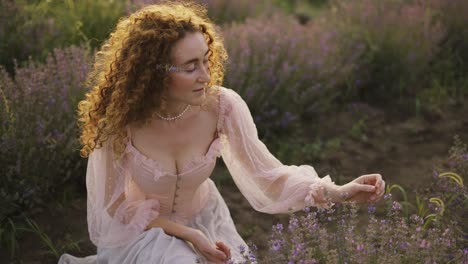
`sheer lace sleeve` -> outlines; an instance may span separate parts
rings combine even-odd
[[[220,114],[222,125],[221,133],[225,135],[221,152],[224,161],[236,185],[255,210],[272,214],[293,212],[302,209],[306,206],[313,206],[327,208],[333,205],[325,199],[327,190],[331,190],[334,184],[329,176],[319,178],[313,167],[308,165],[294,166],[284,165],[270,153],[265,145],[259,140],[256,127],[247,105],[243,99],[233,90],[222,87],[220,95]]]
[[[129,242],[142,232],[149,222],[159,216],[159,201],[152,199],[146,199],[145,195],[132,180],[121,159],[114,161],[111,143],[108,139],[100,149],[94,149],[89,156],[88,160],[86,177],[87,197],[87,213],[88,229],[91,241],[98,247],[105,247],[109,248],[122,246]]]

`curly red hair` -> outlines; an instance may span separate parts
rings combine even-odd
[[[191,2],[170,2],[147,6],[119,21],[114,31],[96,54],[94,67],[88,76],[87,84],[90,89],[86,94],[86,98],[78,103],[78,121],[81,133],[80,142],[83,147],[80,151],[80,157],[87,158],[94,148],[100,148],[104,142],[113,136],[113,145],[114,153],[119,159],[125,148],[123,141],[127,136],[126,126],[132,122],[143,124],[149,122],[153,117],[155,110],[165,108],[164,94],[168,87],[168,73],[161,69],[160,65],[171,65],[170,58],[171,50],[175,43],[184,37],[187,32],[201,32],[205,37],[210,53],[210,82],[207,89],[207,94],[213,94],[218,92],[215,87],[222,84],[227,56],[221,37],[208,17],[204,6]]]

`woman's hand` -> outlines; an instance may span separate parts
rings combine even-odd
[[[367,175],[363,175],[344,185],[339,187],[339,191],[341,194],[344,202],[366,203],[367,202],[374,203],[381,199],[385,189],[385,183],[382,179],[381,174],[369,174]]]
[[[218,240],[214,246],[205,235],[199,230],[194,229],[194,232],[190,236],[188,240],[210,261],[217,263],[224,263],[231,258],[231,254],[230,250],[227,245],[219,241]]]

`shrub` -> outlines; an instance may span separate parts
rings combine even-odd
[[[352,70],[342,91],[342,96],[345,100],[352,99],[358,99],[373,103],[393,102],[397,99],[412,98],[427,85],[431,76],[427,74],[431,63],[439,50],[439,44],[445,33],[445,26],[434,20],[434,10],[426,3],[419,1],[384,0],[380,1],[366,0],[353,0],[351,1],[332,1],[330,10],[325,15],[337,30],[340,38],[339,44],[344,56],[353,58]]]
[[[0,46],[0,64],[5,66],[9,72],[13,74],[13,60],[24,61],[30,57],[43,61],[54,48],[63,48],[73,45],[78,45],[86,42],[92,47],[97,47],[108,35],[119,18],[125,14],[126,1],[89,0],[73,1],[49,0],[36,0],[32,1],[22,0],[16,1],[0,0],[0,38],[2,42]]]
[[[208,11],[209,16],[213,19],[215,23],[224,24],[235,22],[242,22],[249,18],[253,18],[261,16],[272,15],[273,10],[277,9],[270,1],[264,0],[255,1],[245,0],[234,1],[218,0],[201,0],[199,1],[207,5]]]
[[[225,44],[230,57],[228,63],[226,78],[224,85],[239,92],[251,107],[255,120],[261,126],[259,130],[264,138],[271,138],[276,135],[289,133],[287,129],[294,128],[293,121],[311,113],[317,113],[328,106],[328,101],[324,99],[326,94],[333,89],[347,70],[342,64],[337,47],[335,32],[327,30],[320,21],[315,22],[302,26],[291,16],[276,14],[270,19],[247,19],[244,24],[237,24],[224,27]]]
[[[206,6],[208,12],[208,16],[217,24],[227,24],[235,22],[242,22],[247,18],[271,15],[274,10],[278,11],[278,8],[268,0],[259,0],[255,1],[243,0],[232,1],[224,0],[192,0]],[[166,0],[128,0],[129,6],[128,12],[130,13],[143,6],[160,2],[168,1]]]
[[[436,0],[430,0],[430,6],[435,9],[437,18],[443,23],[446,29],[446,33],[441,43],[443,49],[452,53],[450,58],[455,60],[466,72],[468,65],[468,29],[466,26],[468,23],[468,18],[466,15],[468,12],[468,2],[463,0],[454,0],[450,1]]]
[[[449,99],[463,103],[465,98],[468,93],[468,77],[466,73],[468,70],[468,26],[468,18],[466,15],[468,12],[468,2],[463,0],[444,1],[442,0],[430,0],[430,5],[435,11],[436,20],[443,24],[446,29],[446,33],[440,43],[440,50],[432,67],[432,81],[430,87],[431,89],[426,92],[425,99],[431,103],[444,103]]]
[[[40,210],[43,205],[43,201],[55,197],[65,183],[70,183],[75,175],[84,175],[85,163],[78,155],[79,146],[75,112],[79,100],[84,94],[83,83],[89,67],[90,57],[85,48],[71,47],[64,50],[55,49],[47,58],[44,65],[29,61],[28,66],[15,68],[16,74],[13,80],[3,68],[0,68],[0,93],[2,102],[0,106],[0,166],[2,170],[2,180],[0,184],[0,229],[6,229],[10,221],[16,222],[24,215],[30,215],[35,209]],[[2,245],[9,242],[11,233],[4,230],[0,234],[0,241]],[[84,188],[84,177],[77,181],[75,177],[73,186],[79,184]]]

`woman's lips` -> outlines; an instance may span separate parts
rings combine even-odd
[[[193,90],[193,92],[199,92],[204,90],[204,88],[199,88],[201,89]]]

